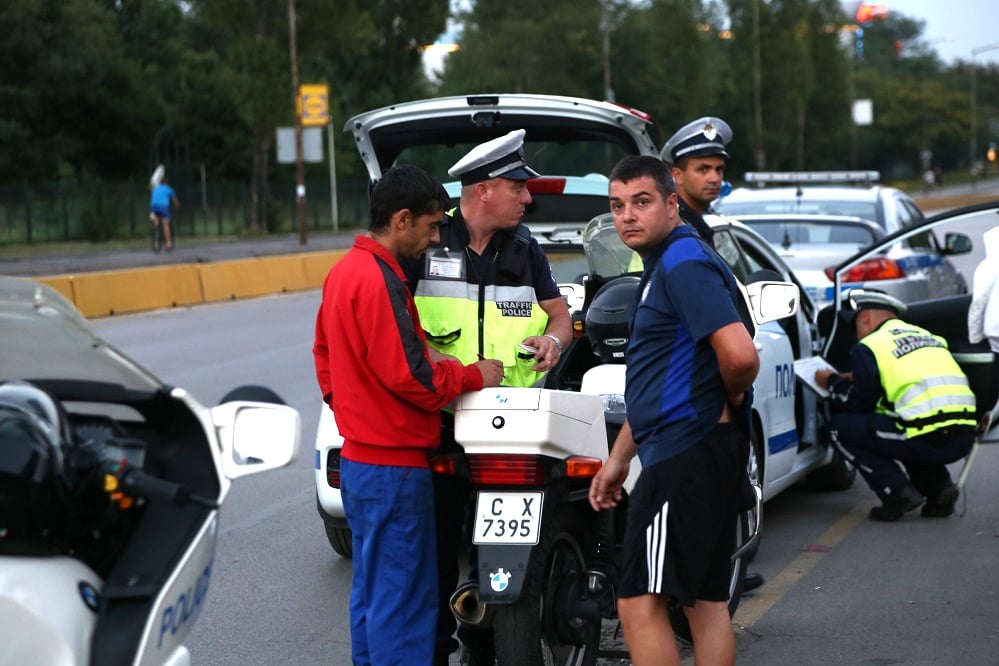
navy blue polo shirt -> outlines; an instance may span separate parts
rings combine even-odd
[[[690,227],[681,224],[667,237],[668,248],[661,256],[653,255],[654,265],[646,265],[647,281],[640,295],[627,352],[626,399],[628,418],[643,466],[647,467],[676,455],[701,441],[719,420],[727,398],[716,356],[707,339],[712,333],[729,324],[742,321],[735,307],[736,299],[742,298],[731,270],[721,257],[702,242]]]

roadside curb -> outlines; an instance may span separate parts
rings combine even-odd
[[[219,302],[320,288],[329,270],[347,251],[347,249],[300,254],[276,255],[212,263],[186,264],[28,278],[54,288],[74,304],[86,318],[103,317],[159,309],[190,306],[203,303]]]

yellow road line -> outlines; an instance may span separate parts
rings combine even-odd
[[[825,548],[816,550],[808,550],[801,553],[782,569],[772,581],[768,581],[749,598],[742,601],[732,621],[736,626],[751,627],[809,573],[823,558],[827,550],[837,545],[860,523],[866,519],[871,503],[865,500],[857,505],[822,534],[814,543]]]

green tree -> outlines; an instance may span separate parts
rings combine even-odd
[[[446,60],[440,89],[442,94],[464,94],[504,92],[541,93],[600,98],[603,94],[602,74],[601,9],[599,0],[551,0],[542,6],[528,0],[477,0],[469,11],[460,15],[463,25],[461,49]]]
[[[663,141],[684,124],[703,115],[719,115],[717,105],[727,80],[724,72],[727,60],[727,44],[719,36],[723,18],[715,9],[703,7],[700,0],[653,0],[647,5],[622,4],[619,8],[612,35],[611,64],[615,73],[614,86],[619,100],[650,113],[659,125]]]
[[[0,158],[0,180],[9,182],[23,178],[53,179],[60,175],[99,174],[106,177],[120,177],[146,161],[144,151],[134,149],[143,142],[140,122],[151,115],[142,108],[146,90],[139,64],[129,59],[112,11],[94,0],[12,0],[0,4],[0,28],[5,36],[0,47],[0,139],[5,147]]]

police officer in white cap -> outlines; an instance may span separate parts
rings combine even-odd
[[[499,359],[504,364],[504,386],[532,386],[559,361],[563,349],[571,340],[571,317],[556,284],[547,257],[521,220],[532,199],[526,182],[540,175],[527,164],[523,147],[526,132],[520,128],[475,147],[448,170],[462,185],[459,206],[447,212],[440,230],[440,243],[431,247],[417,267],[407,274],[431,349],[473,363],[480,358]],[[452,636],[456,627],[449,600],[457,585],[459,569],[458,552],[468,493],[468,486],[435,474],[435,506],[438,530],[439,617],[434,664],[447,665],[448,655],[458,647]],[[491,630],[463,624],[458,631],[470,664],[495,662]],[[441,453],[460,450],[453,437],[453,414],[442,412]]]
[[[707,242],[711,243],[712,230],[703,219],[703,215],[710,211],[710,205],[719,195],[724,177],[725,166],[728,155],[726,147],[732,138],[732,130],[724,120],[716,117],[703,117],[686,125],[675,133],[666,143],[661,153],[662,157],[671,167],[679,198],[681,218],[696,229]]]
[[[675,182],[681,219],[696,230],[703,239],[713,247],[713,231],[702,216],[711,211],[711,204],[718,196],[721,190],[728,153],[725,148],[732,138],[732,130],[724,120],[716,117],[704,117],[687,124],[675,133],[666,143],[661,152],[661,157],[671,167],[671,173]],[[745,591],[756,589],[765,582],[761,573],[747,572],[744,584]]]
[[[906,304],[887,294],[873,290],[853,289],[846,300],[854,307],[840,312],[840,320],[854,327],[858,341],[850,350],[850,372],[841,374],[825,370],[816,371],[815,382],[829,390],[832,410],[830,436],[834,444],[859,471],[883,504],[870,510],[870,519],[891,523],[922,504],[922,517],[946,517],[952,513],[960,490],[953,484],[946,465],[967,455],[973,444],[976,421],[976,399],[963,372],[948,350],[946,340],[903,320]],[[905,465],[904,472],[895,461]]]

